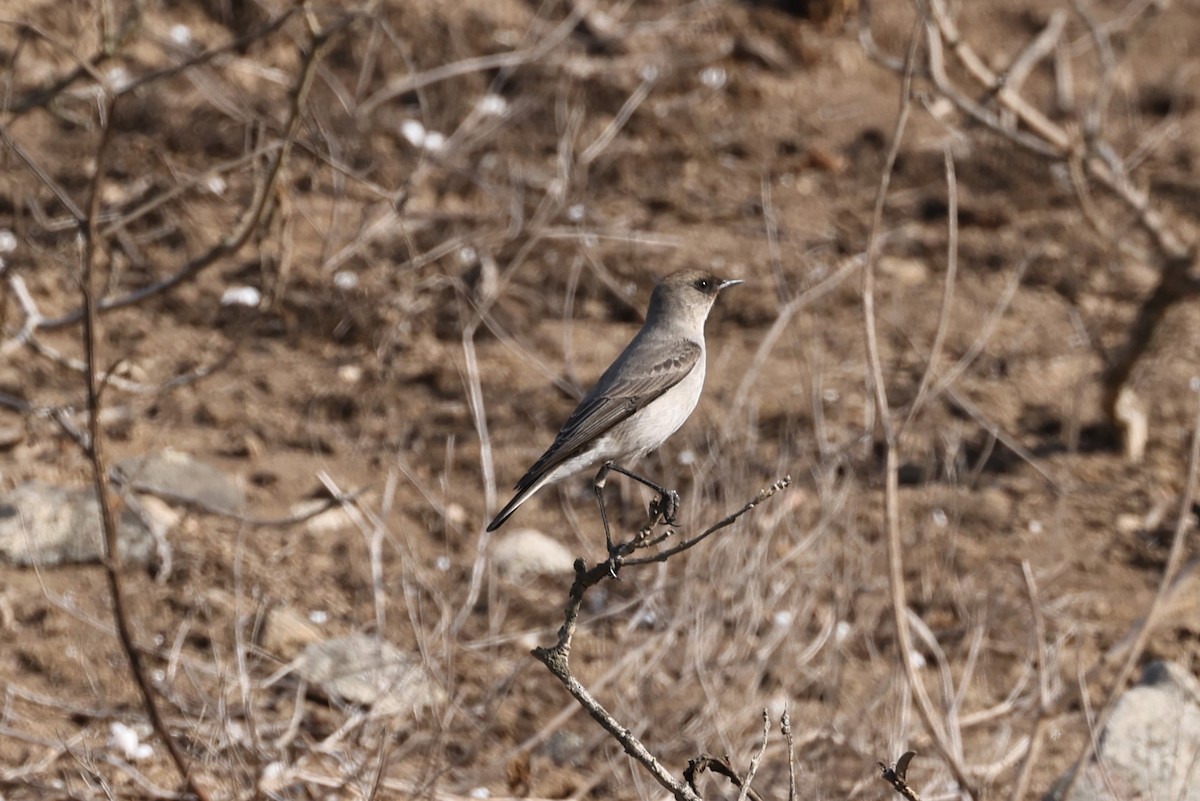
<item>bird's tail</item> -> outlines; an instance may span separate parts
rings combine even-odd
[[[511,515],[543,485],[544,481],[538,481],[520,490],[496,516],[488,526],[486,530],[490,532],[494,531],[504,524]]]

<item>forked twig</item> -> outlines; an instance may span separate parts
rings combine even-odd
[[[620,724],[573,675],[569,663],[569,656],[585,594],[591,588],[613,577],[620,566],[632,566],[665,560],[670,556],[693,547],[717,531],[725,528],[766,499],[788,486],[790,479],[785,478],[760,492],[746,505],[702,533],[655,557],[622,562],[622,556],[631,553],[645,542],[644,529],[627,542],[619,544],[608,559],[589,568],[581,558],[575,561],[575,577],[571,586],[562,624],[553,646],[533,648],[532,655],[542,663],[599,725],[621,744],[622,748],[645,768],[663,788],[679,801],[699,801],[699,796],[687,781],[678,781],[628,728]]]

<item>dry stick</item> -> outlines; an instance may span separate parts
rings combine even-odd
[[[192,774],[188,762],[170,732],[157,704],[154,690],[138,649],[127,611],[121,574],[121,558],[117,521],[111,496],[104,456],[100,422],[101,405],[96,352],[96,302],[93,287],[98,235],[97,219],[100,202],[100,189],[112,137],[112,117],[116,104],[116,97],[107,102],[102,120],[101,140],[95,158],[96,163],[89,190],[88,212],[84,228],[84,249],[81,282],[83,301],[83,345],[86,355],[86,383],[89,417],[89,446],[86,450],[91,462],[93,479],[101,514],[105,546],[104,566],[110,591],[112,610],[120,641],[156,735],[162,740],[179,774],[191,792],[202,801],[207,801],[208,795]]]
[[[684,772],[684,776],[689,788],[699,796],[699,792],[696,787],[696,781],[698,776],[706,771],[716,773],[729,779],[732,784],[739,789],[739,798],[749,797],[753,801],[763,801],[760,795],[749,786],[748,780],[744,780],[729,763],[728,758],[723,759],[707,755],[703,755],[697,758],[690,760],[687,768]],[[745,792],[746,796],[740,794]]]
[[[1115,706],[1117,698],[1128,681],[1144,651],[1167,599],[1172,593],[1174,581],[1181,568],[1186,550],[1186,536],[1192,525],[1192,509],[1197,495],[1197,482],[1200,477],[1200,399],[1198,399],[1189,456],[1185,489],[1180,502],[1178,521],[1173,534],[1172,544],[1157,592],[1143,620],[1125,660],[1113,682],[1105,702],[1096,718],[1094,731],[1102,733]],[[1089,737],[1071,770],[1069,779],[1055,790],[1051,797],[1056,801],[1069,797],[1083,766],[1093,756],[1097,737]]]
[[[570,592],[563,624],[559,631],[557,644],[549,648],[534,648],[532,655],[543,663],[596,722],[619,742],[627,754],[636,759],[656,780],[665,789],[680,801],[699,801],[699,797],[691,788],[675,779],[635,736],[608,712],[570,672],[569,655],[572,640],[578,624],[579,611],[587,590],[611,576],[611,568],[605,561],[589,569],[580,558],[575,564],[575,577]]]
[[[789,784],[787,801],[796,801],[796,784],[794,740],[789,712],[785,709],[781,717],[781,731],[786,741]]]
[[[746,801],[751,792],[751,784],[758,770],[767,747],[771,721],[768,711],[764,709],[762,713],[763,726],[760,749],[752,759],[743,785],[740,790],[737,801]]]
[[[934,23],[930,28],[930,74],[939,92],[966,113],[1007,138],[1042,155],[1065,161],[1080,157],[1088,173],[1106,187],[1134,213],[1137,221],[1163,256],[1170,260],[1194,256],[1195,243],[1186,244],[1149,203],[1148,194],[1134,186],[1120,162],[1104,158],[1104,152],[1112,150],[1103,143],[1094,143],[1084,155],[1080,155],[1080,143],[1075,142],[1063,127],[1056,124],[1004,85],[962,37],[946,10],[943,0],[929,0]],[[943,69],[935,69],[933,54],[935,40],[939,47],[943,39],[979,86],[994,96],[1002,106],[1012,112],[1033,132],[1033,136],[1004,128],[991,113],[966,98],[951,85]]]
[[[1038,679],[1038,710],[1032,731],[1029,736],[1029,742],[1010,795],[1010,801],[1023,801],[1030,782],[1033,768],[1039,756],[1044,732],[1048,724],[1052,702],[1048,682],[1048,669],[1045,642],[1045,622],[1040,599],[1030,562],[1022,559],[1021,568],[1027,591],[1033,622],[1033,635],[1035,639],[1035,656]]]
[[[886,391],[875,322],[874,281],[878,247],[877,232],[881,229],[884,203],[910,111],[913,71],[920,40],[918,32],[925,21],[921,12],[911,31],[898,113],[876,196],[863,276],[863,309],[867,356],[875,405],[885,439],[885,507],[890,588],[899,655],[909,687],[915,696],[920,717],[959,785],[971,796],[977,796],[965,770],[936,719],[933,705],[916,670],[913,657],[914,649],[908,622],[900,531],[897,441]]]
[[[699,801],[699,796],[689,785],[674,778],[635,735],[616,720],[570,672],[569,655],[585,593],[592,587],[613,576],[622,556],[632,553],[643,540],[641,531],[635,538],[618,546],[619,554],[589,569],[581,558],[575,561],[575,578],[571,587],[562,625],[559,630],[554,646],[534,648],[532,652],[600,726],[617,740],[626,752],[640,763],[660,785],[680,801]],[[648,558],[623,562],[627,566],[665,560],[669,556],[696,545],[712,533],[729,525],[739,517],[787,486],[791,479],[784,479],[760,492],[740,510],[714,525],[701,534],[662,554],[660,558]]]
[[[892,785],[897,792],[908,801],[922,801],[920,796],[908,785],[906,777],[908,767],[916,752],[907,750],[897,761],[894,767],[890,767],[881,762],[877,763],[881,770],[881,779]]]
[[[335,34],[350,24],[346,19],[326,31],[314,32],[309,48],[303,59],[299,78],[290,95],[289,114],[281,144],[271,161],[263,180],[256,186],[254,195],[241,220],[228,235],[204,253],[191,260],[167,278],[119,297],[96,301],[96,312],[101,313],[136,304],[148,298],[165,292],[189,280],[222,257],[231,256],[241,249],[253,234],[267,207],[294,141],[315,73],[317,64]],[[85,310],[77,310],[60,317],[41,321],[39,329],[55,329],[77,324],[82,318]],[[1,125],[0,133],[9,141]]]
[[[443,81],[473,73],[501,69],[510,69],[542,59],[570,35],[596,4],[594,0],[577,4],[568,16],[541,41],[529,47],[520,49],[470,58],[436,67],[424,72],[394,79],[386,86],[366,99],[358,108],[357,115],[362,118],[370,115],[381,105],[396,97]]]
[[[933,379],[949,326],[950,309],[953,301],[958,260],[958,195],[954,160],[949,145],[944,148],[945,173],[947,188],[947,223],[948,227],[947,244],[947,268],[937,326],[929,357],[917,393],[901,431],[901,436],[911,423],[922,405]]]

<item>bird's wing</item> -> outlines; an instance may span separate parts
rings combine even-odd
[[[581,451],[591,442],[644,407],[681,381],[696,365],[702,354],[702,345],[690,340],[685,340],[666,350],[649,370],[636,375],[621,375],[601,392],[589,393],[569,417],[550,447],[517,484],[516,489],[521,491],[530,486],[561,464]],[[605,381],[603,376],[598,384],[603,385]]]

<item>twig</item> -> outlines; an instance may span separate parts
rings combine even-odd
[[[155,733],[164,744],[176,769],[190,791],[201,801],[207,801],[207,794],[194,775],[178,744],[171,734],[158,706],[153,686],[142,660],[127,612],[121,570],[119,531],[108,480],[99,419],[101,407],[99,373],[97,366],[96,303],[94,291],[95,267],[98,245],[97,219],[100,201],[100,190],[112,138],[112,117],[116,104],[114,97],[108,101],[102,119],[102,133],[95,159],[96,163],[89,190],[88,212],[84,229],[84,248],[81,281],[83,300],[83,345],[86,355],[86,383],[89,417],[89,446],[86,453],[90,460],[104,533],[105,555],[103,561],[110,592],[113,614],[119,638]]]
[[[765,708],[762,713],[763,725],[760,748],[751,761],[744,783],[739,792],[738,801],[746,801],[752,792],[751,785],[760,765],[768,744],[768,739],[771,723],[769,712]],[[753,793],[757,797],[758,793]]]
[[[770,486],[761,490],[755,497],[738,510],[704,530],[701,534],[683,541],[678,545],[650,556],[636,558],[621,561],[623,566],[635,566],[663,562],[669,558],[696,545],[713,534],[731,525],[740,517],[777,493],[790,486],[791,476],[786,476]]]
[[[923,375],[903,428],[907,428],[921,407],[932,382],[948,329],[950,312],[953,300],[958,259],[958,194],[954,161],[949,145],[944,150],[945,173],[947,188],[947,268],[936,331]]]
[[[298,130],[319,60],[336,34],[352,23],[347,18],[328,30],[314,32],[302,62],[299,76],[290,94],[289,113],[280,145],[273,155],[263,178],[255,188],[254,196],[241,218],[230,233],[202,254],[190,260],[167,278],[119,297],[103,299],[96,302],[96,310],[100,313],[130,306],[167,291],[190,280],[219,259],[235,254],[248,242],[263,216],[269,204]],[[56,329],[76,324],[83,318],[84,310],[76,310],[60,317],[41,321],[39,329]],[[6,142],[11,141],[0,126]]]
[[[715,773],[728,778],[733,785],[739,789],[739,798],[744,800],[747,796],[754,801],[763,801],[760,795],[749,786],[749,781],[743,779],[729,763],[728,758],[720,758],[707,755],[702,755],[689,761],[688,767],[684,771],[685,780],[692,791],[699,796],[699,792],[696,787],[696,781],[699,775],[707,771]]]
[[[936,719],[934,709],[923,682],[916,672],[912,635],[909,627],[900,528],[898,473],[898,443],[887,396],[875,320],[874,286],[875,282],[875,265],[878,255],[877,231],[881,230],[884,204],[910,112],[912,80],[920,41],[919,30],[927,23],[923,13],[918,15],[911,32],[900,96],[900,105],[877,191],[867,249],[867,263],[863,272],[862,303],[869,375],[875,410],[884,434],[885,456],[885,505],[886,535],[893,618],[896,631],[898,655],[908,684],[916,699],[918,712],[926,729],[964,792],[972,796],[976,795],[965,769]]]
[[[881,770],[881,778],[892,786],[900,794],[909,801],[921,801],[921,797],[908,784],[906,778],[907,770],[912,758],[916,756],[916,752],[907,750],[897,761],[894,767],[890,767],[881,762],[876,763]]]
[[[781,717],[781,730],[786,742],[789,784],[788,801],[796,801],[796,784],[794,740],[789,713],[786,708]]]
[[[585,594],[589,589],[614,576],[623,556],[633,552],[643,540],[644,529],[631,540],[618,546],[618,554],[589,568],[581,558],[575,561],[575,577],[570,590],[563,621],[553,646],[533,648],[532,655],[544,665],[599,725],[621,744],[626,753],[635,759],[678,801],[699,801],[699,796],[689,784],[673,777],[634,734],[615,719],[570,672],[569,657]],[[711,534],[729,525],[742,515],[786,486],[790,479],[784,479],[762,491],[742,508],[695,537],[669,551],[653,557],[625,562],[626,566],[662,561],[671,555],[694,546]]]
[[[1028,746],[1009,797],[1011,801],[1021,801],[1025,798],[1034,766],[1040,753],[1041,744],[1044,730],[1047,725],[1052,701],[1048,684],[1048,669],[1045,642],[1045,621],[1035,579],[1029,560],[1022,559],[1021,568],[1027,591],[1033,623],[1033,636],[1035,640],[1035,664],[1038,676],[1038,710],[1033,729],[1029,737]]]

